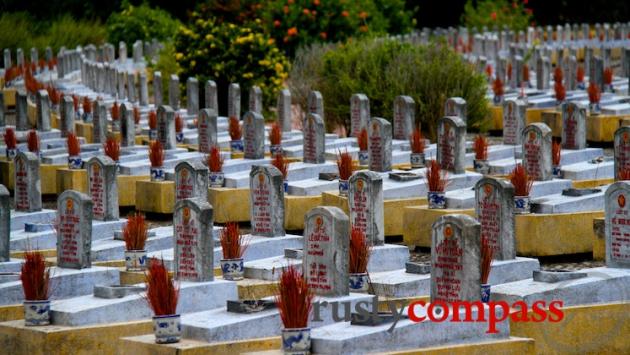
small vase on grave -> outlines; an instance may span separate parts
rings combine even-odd
[[[307,327],[308,328],[282,328],[282,349],[285,354],[310,354],[311,342],[311,328]]]
[[[243,258],[236,258],[232,259],[221,259],[220,262],[221,268],[223,275],[223,279],[228,280],[235,281],[243,279],[244,269],[244,265]]]
[[[125,265],[127,271],[142,271],[146,269],[147,259],[147,250],[126,250],[124,254],[125,258]]]
[[[25,300],[23,306],[24,304],[24,317],[26,326],[41,326],[50,324],[50,300]]]
[[[363,273],[349,273],[349,287],[351,292],[363,293],[367,293],[369,288],[369,280],[368,273],[367,272]]]
[[[444,191],[429,191],[428,194],[428,208],[431,209],[444,209],[446,208],[446,204],[445,193]]]
[[[218,172],[210,171],[208,177],[209,175],[209,183],[211,187],[223,187],[225,178],[223,172],[219,171]]]
[[[171,315],[162,315],[153,317],[153,322],[155,337],[155,342],[158,344],[165,344],[176,343],[180,341],[182,332],[181,329],[181,318],[179,314],[175,314]]]
[[[530,197],[528,196],[514,196],[514,213],[517,214],[526,214],[530,213]]]

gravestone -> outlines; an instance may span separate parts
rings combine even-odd
[[[630,268],[630,218],[630,184],[625,181],[618,181],[608,187],[605,193],[605,224],[606,266],[613,268]]]
[[[127,59],[127,46],[125,42],[124,41],[120,41],[119,44],[119,52],[118,50],[119,56],[119,63],[123,64],[126,63]]]
[[[3,53],[4,55],[4,67],[5,71],[12,67],[11,51],[7,48],[5,48]]]
[[[264,120],[263,116],[256,112],[248,111],[243,117],[243,128],[244,150],[244,159],[264,159]]]
[[[529,176],[535,180],[542,181],[553,179],[552,170],[552,164],[551,160],[552,156],[552,133],[550,128],[544,123],[533,123],[526,126],[523,131],[522,142],[522,151],[523,156],[522,163]]]
[[[143,43],[141,40],[137,40],[133,45],[132,47],[133,57],[133,62],[135,63],[139,63],[143,62],[144,58],[143,57]]]
[[[107,108],[103,100],[97,100],[93,102],[93,122],[92,120],[93,128],[93,143],[103,143],[106,141],[107,127]]]
[[[261,89],[257,86],[252,86],[249,91],[249,104],[248,106],[250,111],[262,114],[263,106],[263,94]]]
[[[11,211],[10,202],[10,194],[4,185],[0,185],[0,262],[5,262],[10,260],[10,234],[11,230],[10,223],[10,209]]]
[[[199,151],[206,154],[210,153],[211,147],[218,144],[217,137],[217,111],[209,108],[205,108],[201,110],[198,121],[198,133]]]
[[[32,47],[30,51],[30,53],[31,63],[35,63],[37,64],[39,59],[38,56],[38,52],[37,48]]]
[[[27,110],[28,105],[27,100],[27,94],[22,92],[19,89],[16,94],[16,131],[25,131],[29,129],[29,125],[28,121]]]
[[[349,218],[339,207],[323,206],[313,208],[305,215],[304,232],[303,274],[309,287],[315,295],[324,296],[343,296],[349,294]]]
[[[121,147],[133,147],[135,144],[135,123],[133,111],[133,107],[128,103],[124,102],[120,104],[120,115]]]
[[[321,164],[325,162],[325,131],[323,119],[319,115],[312,113],[308,113],[303,123],[303,162],[306,163]]]
[[[440,164],[441,168],[450,172],[457,174],[461,174],[465,172],[465,157],[466,149],[465,144],[466,128],[466,124],[460,117],[450,116],[446,116],[438,120],[437,137],[437,160]]]
[[[289,89],[282,89],[278,96],[277,104],[277,108],[278,122],[281,127],[283,132],[287,132],[291,131],[292,122],[291,105],[291,93]]]
[[[309,93],[308,100],[308,112],[318,114],[323,120],[324,118],[324,103],[322,95],[319,91],[312,91]]]
[[[393,138],[400,140],[409,140],[415,125],[415,102],[410,96],[397,96],[394,101],[393,120],[394,131]]]
[[[445,116],[454,116],[459,117],[465,124],[467,121],[467,104],[464,98],[458,97],[451,97],[446,100],[444,108]]]
[[[493,258],[499,260],[510,260],[516,258],[514,230],[514,216],[513,212],[514,200],[514,187],[506,181],[490,177],[483,177],[475,184],[475,207],[477,218],[480,222],[481,238],[482,242],[486,241],[493,250]]]
[[[573,102],[565,102],[562,106],[562,148],[567,149],[581,150],[586,148],[586,119],[587,115],[586,111],[586,107]]]
[[[5,106],[4,91],[0,91],[0,127],[6,127]]]
[[[373,117],[369,123],[368,130],[368,143],[369,165],[369,170],[379,172],[384,172],[391,171],[392,151],[392,130],[391,123],[384,119],[377,117]]]
[[[190,198],[178,201],[175,206],[175,211],[173,217],[173,223],[175,246],[174,245],[175,278],[180,281],[191,281],[195,282],[214,281],[214,263],[213,216],[213,208],[206,200]]]
[[[176,147],[175,115],[175,113],[171,107],[166,105],[162,105],[158,107],[157,114],[157,136],[164,149],[167,150],[175,149]]]
[[[142,72],[140,72],[139,77],[139,96],[140,105],[143,106],[147,106],[149,103],[149,98],[147,77],[146,73]]]
[[[365,233],[367,239],[374,245],[380,245],[384,244],[384,220],[383,179],[378,173],[370,171],[357,171],[349,178],[348,204],[349,208],[351,225],[360,229]]]
[[[51,130],[50,105],[50,99],[47,90],[39,90],[36,95],[37,117],[37,127],[38,131],[46,132]]]
[[[240,119],[241,99],[241,95],[240,88],[239,84],[235,83],[231,83],[228,88],[228,118],[233,117]]]
[[[41,183],[40,178],[40,161],[36,154],[29,152],[18,152],[14,160],[14,189],[15,211],[30,212],[40,211],[42,208]]]
[[[536,62],[536,68],[537,90],[548,90],[550,81],[550,71],[551,65],[550,61],[548,57],[543,56],[538,58]]]
[[[271,237],[281,236],[285,236],[284,225],[284,198],[283,177],[281,172],[273,166],[269,165],[255,166],[251,167],[250,176],[250,212],[252,235]]]
[[[572,55],[567,58],[567,70],[565,74],[567,78],[566,81],[567,85],[566,90],[568,91],[572,91],[577,89],[577,65],[578,67],[576,56]]]
[[[117,72],[117,96],[119,100],[123,100],[127,98],[125,87],[125,86],[127,82],[126,77],[126,73],[122,70],[118,69]]]
[[[630,170],[630,126],[621,126],[615,131],[614,138],[614,172],[615,180],[620,180],[621,176],[620,172],[623,170]]]
[[[163,86],[161,72],[157,71],[156,71],[153,76],[153,86],[154,102],[154,106],[161,106],[163,103],[163,89],[162,84]]]
[[[589,80],[594,83],[599,87],[601,92],[605,91],[603,74],[604,72],[604,68],[603,59],[594,55],[591,59],[589,71]]]
[[[480,223],[470,216],[459,214],[451,214],[439,217],[432,225],[431,272],[431,302],[440,301],[448,302],[461,301],[479,301],[481,293],[481,246]]]
[[[195,198],[207,201],[208,187],[208,168],[200,162],[196,161],[189,162],[187,161],[179,162],[175,167],[175,199],[178,201],[190,198]]]
[[[71,190],[66,190],[58,197],[57,204],[57,266],[63,268],[81,269],[91,267],[92,222],[93,217],[92,206],[92,200],[86,195],[77,191]]]
[[[215,82],[211,80],[207,80],[205,87],[205,108],[212,109],[218,115],[219,111],[217,95],[217,87]]]
[[[118,167],[112,159],[106,156],[95,156],[88,160],[86,165],[88,180],[88,193],[93,203],[93,216],[94,220],[110,221],[119,219],[118,189],[116,176]]]
[[[517,99],[509,99],[504,101],[503,106],[503,144],[508,145],[521,145],[522,132],[525,126],[526,120],[526,113],[527,105],[523,100]]]
[[[358,137],[362,128],[367,127],[368,123],[370,119],[370,110],[369,101],[368,97],[364,94],[358,93],[360,94],[353,94],[350,99],[351,127],[351,137]]]
[[[186,91],[187,99],[187,113],[190,115],[197,115],[199,111],[199,84],[197,79],[193,77],[188,77],[186,84],[187,93]]]
[[[136,97],[136,91],[135,74],[131,73],[127,73],[127,97],[129,102],[136,102],[137,98]]]
[[[72,97],[68,95],[64,95],[62,99],[60,117],[60,128],[62,137],[66,137],[70,133],[74,133],[75,129],[75,117],[74,102]]]
[[[180,89],[179,88],[179,78],[176,74],[172,74],[169,79],[169,104],[173,109],[177,111],[179,108]]]

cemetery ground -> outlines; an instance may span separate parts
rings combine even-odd
[[[529,27],[526,32],[495,29],[474,32],[464,28],[426,30],[375,40],[421,48],[436,40],[483,84],[490,132],[478,133],[473,100],[446,94],[432,127],[418,126],[420,100],[400,91],[387,104],[392,114],[375,116],[379,103],[364,93],[352,92],[343,98],[349,107],[341,115],[314,86],[309,88],[304,108],[292,101],[297,93],[287,88],[273,93],[275,105],[265,104],[266,87],[232,82],[223,87],[210,79],[169,75],[148,68],[162,44],[154,41],[121,42],[44,51],[40,67],[37,50],[4,51],[5,74],[0,102],[0,349],[12,354],[87,353],[121,354],[238,353],[335,354],[394,353],[629,353],[630,299],[630,67],[629,24]],[[334,114],[348,119],[343,130],[331,124]]]

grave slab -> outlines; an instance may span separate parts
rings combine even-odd
[[[111,299],[99,298],[89,295],[54,302],[51,306],[51,316],[52,324],[66,326],[77,326],[138,320],[151,317],[153,313],[143,296],[139,294],[133,294],[124,297]],[[237,288],[234,282],[219,280],[208,282],[193,282],[181,281],[178,305],[178,313],[191,313],[223,306],[228,299],[233,299],[237,297]]]
[[[561,193],[548,195],[544,197],[536,198],[531,200],[532,208],[532,212],[549,214],[554,213],[566,213],[604,210],[604,194],[608,186],[602,186],[597,188],[593,189],[593,193],[587,194],[583,196],[568,196]]]
[[[40,232],[32,233],[23,230],[11,232],[10,250],[27,250],[29,247],[39,249],[51,249],[56,247],[57,240],[55,232],[51,230],[47,230]],[[126,219],[121,219],[114,221],[92,221],[92,240],[96,240],[100,239],[113,237],[115,230],[120,230],[126,222]],[[44,223],[51,223],[48,221]]]
[[[588,161],[604,155],[602,148],[587,148],[583,150],[569,150],[563,149],[561,152],[561,165],[568,165],[580,162]],[[509,158],[511,159],[504,159],[492,161],[490,163],[490,173],[498,175],[508,175],[513,170],[517,163],[521,163],[520,159]]]
[[[598,163],[589,162],[582,162],[561,166],[562,175],[564,179],[577,180],[604,179],[614,177],[614,163],[611,161],[606,161]]]
[[[79,296],[92,293],[94,284],[119,284],[119,272],[117,268],[102,267],[92,266],[94,267],[79,270],[74,269],[51,267],[51,289],[52,287],[51,299],[56,300]],[[7,305],[11,304],[22,303],[24,298],[21,281],[14,281],[0,284],[0,305]]]
[[[124,253],[126,249],[124,240],[104,239],[93,241],[91,251],[91,261],[98,261],[124,260]],[[154,232],[154,235],[150,235],[146,242],[145,250],[150,252],[168,249],[173,247],[173,229],[170,227],[161,227],[150,230],[150,232]]]

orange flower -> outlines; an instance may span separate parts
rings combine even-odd
[[[362,10],[359,14],[359,18],[364,19],[366,19],[368,16],[367,12],[363,11]]]
[[[359,29],[361,32],[367,32],[368,30],[368,26],[364,25],[362,26],[360,26]]]
[[[318,0],[314,0],[313,3],[316,7],[317,6],[320,5],[320,1]]]
[[[283,12],[286,14],[290,13],[289,12],[289,7],[285,5],[283,8]]]
[[[281,23],[279,20],[275,20],[274,23],[274,27],[276,28],[280,27]]]
[[[293,4],[294,2],[294,0],[288,0],[288,2],[287,0],[288,4]]]
[[[308,15],[306,16],[310,15],[310,10],[305,8],[306,9],[302,9],[304,10],[302,11],[304,15]]]
[[[327,39],[327,33],[325,32],[321,32],[320,35],[321,38],[325,40]]]
[[[348,17],[349,15],[348,11],[344,11],[346,10],[342,11],[341,16],[344,17]]]
[[[492,12],[491,14],[491,18],[492,20],[496,20],[497,19],[497,15],[496,12]]]
[[[287,33],[289,37],[290,36],[296,36],[298,33],[298,29],[295,27],[291,27],[293,28],[288,29]]]

